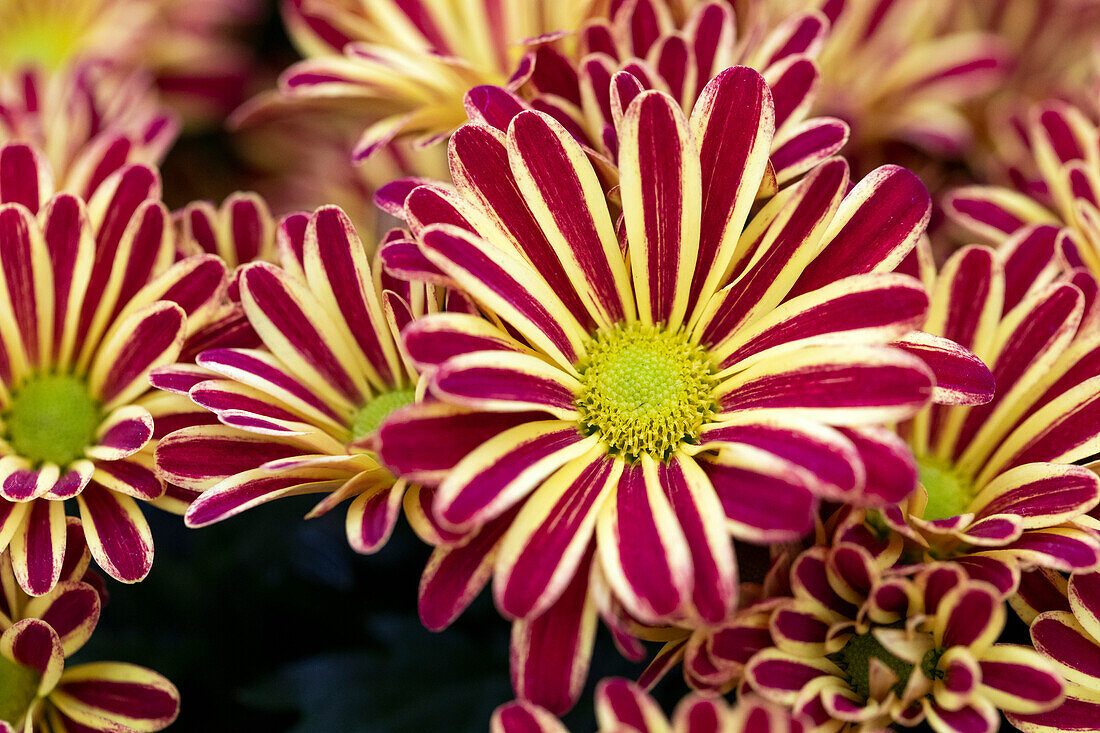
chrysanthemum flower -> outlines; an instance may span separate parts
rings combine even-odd
[[[813,4],[821,8],[833,26],[817,59],[822,73],[814,111],[842,118],[851,126],[852,138],[847,150],[866,167],[893,159],[885,148],[901,142],[941,157],[962,155],[972,136],[972,127],[961,105],[994,91],[1008,72],[1010,56],[1007,46],[992,33],[955,31],[951,25],[953,3],[918,0],[820,0]],[[804,11],[806,3],[770,0],[781,14],[793,6]]]
[[[225,264],[213,256],[192,257],[176,263],[169,214],[159,199],[159,180],[154,169],[129,165],[106,180],[87,204],[75,195],[52,192],[48,166],[32,148],[22,145],[0,146],[0,294],[0,396],[0,447],[0,546],[10,547],[15,575],[23,589],[34,596],[48,592],[59,579],[66,544],[64,528],[67,501],[76,499],[95,561],[111,576],[126,583],[141,580],[148,572],[154,555],[150,530],[135,500],[172,502],[151,466],[155,419],[165,418],[165,426],[179,417],[179,405],[151,391],[146,378],[152,368],[174,361],[187,337],[222,300],[226,285]]]
[[[162,439],[156,453],[157,469],[170,483],[201,493],[185,514],[187,525],[200,528],[283,496],[313,493],[328,494],[309,515],[315,516],[350,498],[347,526],[349,543],[359,552],[373,552],[385,543],[396,521],[407,484],[378,462],[372,449],[376,428],[391,411],[414,401],[418,374],[406,361],[391,331],[411,320],[414,310],[426,308],[423,286],[415,299],[406,283],[383,289],[381,272],[370,267],[363,246],[347,217],[337,207],[325,207],[310,215],[294,215],[283,221],[279,232],[284,270],[267,263],[251,263],[239,270],[238,283],[243,310],[266,349],[210,349],[198,355],[197,366],[177,365],[158,370],[152,379],[157,386],[187,395],[194,403],[214,413],[221,424],[184,428]]]
[[[242,100],[244,75],[251,57],[233,37],[242,26],[257,22],[264,10],[257,0],[226,2],[219,0],[12,0],[0,7],[0,72],[11,74],[28,69],[65,73],[68,68],[86,61],[107,61],[133,71],[141,69],[151,72],[167,98],[190,119],[224,115]]]
[[[811,529],[818,498],[870,503],[896,501],[913,489],[915,472],[880,495],[866,494],[864,459],[897,467],[898,439],[863,426],[910,416],[932,396],[933,376],[924,362],[887,345],[923,321],[927,298],[917,280],[887,272],[914,246],[929,213],[927,194],[913,175],[899,168],[880,169],[848,191],[848,167],[841,159],[829,160],[747,219],[767,162],[773,112],[767,85],[757,71],[735,66],[707,85],[689,123],[672,97],[652,90],[634,98],[623,117],[619,163],[623,219],[618,235],[596,172],[572,135],[546,115],[528,110],[514,117],[506,135],[481,125],[466,125],[454,134],[450,149],[456,193],[426,184],[408,194],[404,209],[417,243],[390,243],[399,250],[386,264],[414,276],[452,283],[501,321],[462,315],[428,315],[404,329],[405,349],[431,375],[430,388],[437,400],[393,413],[380,430],[382,459],[407,478],[438,486],[432,510],[439,525],[461,535],[430,564],[420,613],[440,625],[448,624],[492,574],[498,609],[530,628],[565,595],[583,607],[590,547],[617,600],[638,620],[660,623],[687,617],[719,623],[736,603],[734,560],[728,534],[762,544],[800,537]],[[520,423],[469,452],[465,427],[479,411]]]
[[[631,99],[646,88],[669,92],[689,112],[704,87],[718,72],[737,64],[758,69],[771,86],[775,113],[772,163],[764,186],[783,185],[838,151],[848,137],[846,124],[834,118],[804,119],[812,104],[820,76],[812,59],[823,46],[829,23],[821,12],[793,13],[772,27],[758,21],[739,31],[732,6],[719,0],[697,3],[679,23],[669,3],[658,0],[614,3],[611,18],[596,16],[582,27],[573,53],[564,53],[556,43],[539,44],[526,53],[513,79],[515,94],[499,88],[477,87],[466,95],[466,108],[472,119],[506,130],[509,119],[521,109],[532,108],[550,114],[580,140],[614,161],[618,146],[616,126]]]
[[[167,679],[148,669],[129,664],[111,662],[88,663],[66,668],[65,660],[80,650],[91,636],[99,620],[102,599],[94,586],[84,581],[90,560],[78,519],[68,519],[69,540],[62,578],[48,594],[29,598],[17,587],[10,552],[0,552],[0,733],[72,733],[79,731],[110,733],[131,733],[162,730],[173,722],[179,711],[179,693]]]
[[[750,693],[742,696],[731,707],[723,698],[692,693],[679,702],[670,721],[651,697],[636,683],[621,678],[612,678],[600,681],[596,691],[596,714],[600,733],[713,733],[718,730],[734,733],[800,733],[807,728],[804,720],[792,717],[791,712]],[[517,701],[499,707],[493,714],[490,729],[492,733],[569,733],[560,721],[545,709],[522,701]]]
[[[1068,230],[1059,245],[1063,262],[1070,267],[1087,267],[1096,275],[1100,275],[1100,132],[1094,119],[1079,108],[1060,102],[1050,102],[1033,109],[1025,129],[1020,131],[1021,157],[1017,160],[1005,160],[1014,187],[970,186],[957,189],[946,197],[944,207],[951,219],[968,233],[992,244],[998,244],[1030,224],[1058,224]]]
[[[814,548],[795,561],[790,578],[795,597],[776,609],[770,626],[777,647],[757,653],[747,667],[746,678],[754,691],[811,719],[816,727],[829,724],[876,729],[895,724],[910,728],[926,720],[937,733],[991,733],[999,727],[999,711],[1027,714],[1049,710],[1063,701],[1063,679],[1053,665],[1032,648],[996,643],[1006,619],[1000,593],[990,584],[970,579],[961,568],[949,563],[932,563],[913,577],[877,577],[869,554],[857,546],[841,544],[831,549]]]
[[[508,3],[431,0],[409,4],[390,0],[377,0],[369,3],[329,0],[308,3],[296,0],[283,4],[287,27],[303,54],[311,57],[288,68],[279,81],[282,95],[289,100],[318,100],[350,106],[371,123],[354,147],[354,158],[363,159],[399,135],[414,137],[424,142],[442,137],[467,120],[462,101],[467,90],[480,84],[503,85],[509,80],[524,50],[523,42],[543,34],[576,30],[597,4],[594,0],[562,0],[550,4],[539,0],[514,0]]]
[[[1020,566],[1040,565],[1067,571],[1092,569],[1100,560],[1100,544],[1089,530],[1072,524],[1100,503],[1100,480],[1092,470],[1073,464],[1100,451],[1100,337],[1082,322],[1098,288],[1095,281],[1083,271],[1059,277],[1055,252],[1058,230],[1048,225],[1024,229],[997,252],[982,246],[968,246],[951,257],[929,287],[932,303],[924,330],[959,343],[990,364],[997,392],[985,405],[933,406],[899,428],[909,444],[919,469],[921,488],[899,507],[885,508],[875,531],[889,527],[904,534],[910,542],[900,562],[954,558],[1008,595],[1014,590]]]
[[[146,72],[122,69],[109,63],[86,62],[73,65],[58,73],[46,74],[36,68],[0,76],[0,143],[19,142],[31,144],[44,153],[57,180],[57,187],[88,200],[98,186],[112,173],[129,163],[158,164],[177,136],[179,125],[174,115],[161,106]]]
[[[1061,705],[1049,711],[1030,715],[1011,714],[1007,717],[1013,725],[1029,733],[1100,730],[1100,613],[1100,574],[1074,574],[1067,582],[1062,576],[1049,572],[1035,572],[1022,584],[1020,597],[1013,605],[1029,624],[1033,644],[1066,678],[1066,699]]]

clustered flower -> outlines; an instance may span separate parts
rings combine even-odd
[[[310,519],[346,503],[346,542],[358,553],[378,552],[405,519],[432,551],[419,583],[418,615],[431,631],[447,629],[485,588],[511,629],[512,700],[485,722],[497,733],[558,733],[585,688],[601,625],[639,672],[596,684],[595,718],[601,732],[865,732],[929,726],[939,733],[992,733],[1006,721],[1024,731],[1100,731],[1100,78],[1092,61],[1100,11],[1095,0],[748,0],[370,0],[288,0],[281,19],[302,55],[269,90],[238,107],[251,62],[233,31],[259,12],[251,1],[16,0],[0,10],[0,731],[155,731],[170,725],[180,709],[177,689],[156,673],[127,664],[64,664],[92,635],[106,595],[93,563],[115,582],[138,583],[151,571],[154,539],[140,502],[202,528],[291,496],[314,494]],[[245,192],[168,209],[158,167],[182,130],[227,118],[270,195]],[[692,690],[667,715],[648,691],[678,674]]]

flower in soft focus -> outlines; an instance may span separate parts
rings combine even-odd
[[[0,72],[6,75],[33,69],[48,75],[88,62],[108,62],[128,70],[152,74],[165,97],[189,119],[223,116],[243,99],[245,77],[252,60],[245,48],[233,37],[244,27],[257,23],[263,12],[263,4],[257,0],[9,0],[0,7]]]
[[[32,147],[11,143],[0,148],[0,346],[0,440],[0,541],[10,550],[15,576],[25,592],[41,596],[57,584],[65,554],[66,502],[76,499],[93,558],[110,576],[127,583],[141,580],[149,571],[154,553],[150,531],[135,498],[179,509],[153,470],[154,418],[181,419],[180,405],[151,390],[146,378],[152,368],[175,361],[187,336],[200,327],[225,296],[226,265],[212,255],[176,260],[170,217],[160,198],[160,181],[154,168],[130,164],[107,178],[88,202],[67,192],[53,193],[48,165]]]
[[[1006,594],[1013,593],[1020,569],[1036,565],[1068,571],[1092,569],[1100,562],[1100,543],[1088,527],[1075,526],[1100,502],[1100,480],[1092,470],[1075,464],[1100,450],[1100,334],[1083,326],[1097,290],[1096,282],[1083,270],[1059,276],[1055,249],[1059,230],[1048,225],[1023,229],[998,251],[977,245],[964,248],[951,257],[937,276],[930,276],[931,305],[925,331],[960,343],[990,365],[997,391],[986,404],[934,405],[898,428],[910,447],[919,471],[921,488],[898,507],[888,507],[871,519],[872,535],[896,530],[909,540],[905,548],[895,543],[890,551],[903,564],[950,557]]]
[[[355,145],[353,156],[361,160],[399,136],[410,136],[425,144],[448,134],[466,120],[462,99],[468,89],[481,84],[502,85],[508,82],[524,49],[524,42],[547,33],[576,30],[597,4],[596,0],[512,0],[508,2],[456,2],[452,0],[424,0],[413,3],[384,0],[361,2],[354,0],[287,0],[283,5],[287,27],[302,53],[310,57],[286,69],[280,80],[281,97],[287,101],[320,100],[330,104],[337,101],[357,112],[369,125]]]
[[[62,578],[49,593],[36,597],[26,596],[16,585],[10,552],[0,552],[0,733],[72,733],[79,731],[110,733],[136,733],[162,730],[175,720],[180,704],[178,691],[168,680],[153,671],[130,664],[110,662],[88,663],[66,668],[65,660],[80,650],[93,633],[100,617],[101,595],[89,581],[96,578],[87,568],[90,560],[78,519],[70,518],[67,525],[70,542],[66,551]],[[61,531],[66,533],[66,521],[62,521]]]
[[[34,70],[0,76],[0,143],[20,142],[32,145],[44,154],[56,179],[56,186],[87,200],[108,176],[129,163],[158,164],[176,138],[179,126],[173,114],[161,106],[148,74],[143,71],[128,71],[108,63],[87,62],[73,65],[62,72],[47,74]]]
[[[1031,640],[1037,650],[1053,663],[1066,680],[1066,697],[1063,704],[1049,711],[1030,715],[1011,714],[1007,717],[1014,726],[1029,732],[1100,731],[1100,574],[1073,574],[1068,581],[1056,573],[1038,571],[1025,577],[1020,597],[1012,604],[1030,626]]]
[[[928,218],[928,194],[910,172],[888,166],[849,187],[848,166],[830,158],[749,216],[770,151],[772,111],[768,87],[757,71],[734,66],[706,87],[688,124],[677,102],[663,92],[647,91],[631,101],[619,129],[620,227],[582,146],[550,117],[530,109],[513,117],[506,136],[487,126],[468,124],[453,134],[450,151],[455,191],[424,184],[407,193],[403,208],[416,242],[392,241],[381,250],[387,269],[454,285],[499,320],[463,315],[429,315],[404,329],[405,348],[430,378],[431,401],[393,413],[380,430],[382,459],[407,478],[437,486],[432,511],[440,525],[461,536],[439,551],[422,586],[421,613],[434,627],[447,625],[493,574],[495,601],[504,616],[534,623],[567,592],[583,600],[590,548],[617,601],[640,622],[663,623],[684,618],[719,623],[736,603],[736,571],[728,534],[760,544],[795,539],[811,530],[819,498],[874,505],[901,500],[915,485],[913,466],[897,462],[898,439],[873,424],[909,417],[933,396],[934,377],[925,363],[890,344],[924,320],[928,297],[916,279],[888,272],[913,247]],[[866,492],[864,460],[909,472],[883,495]],[[466,425],[495,424],[498,435],[479,439]],[[536,670],[535,651],[513,656]],[[465,582],[449,579],[446,572],[467,573]]]
[[[1012,187],[979,185],[961,187],[949,193],[943,205],[950,218],[968,234],[994,244],[1000,244],[1009,236],[1032,224],[1055,224],[1066,228],[1066,233],[1059,243],[1059,256],[1067,267],[1086,267],[1095,275],[1100,275],[1100,132],[1094,118],[1081,109],[1062,102],[1049,102],[1034,108],[1022,129],[1013,130],[1021,144],[1021,157],[1003,162],[1009,169]]]
[[[841,543],[830,549],[812,548],[795,561],[790,575],[794,597],[776,608],[770,626],[776,647],[757,653],[746,668],[746,678],[754,691],[811,719],[816,726],[860,726],[876,730],[894,723],[909,728],[925,721],[939,733],[991,733],[999,727],[999,712],[1036,713],[1054,708],[1063,698],[1063,680],[1053,665],[1030,647],[993,643],[1001,634],[1006,616],[1000,593],[990,584],[970,579],[962,569],[950,563],[930,563],[912,577],[878,575],[870,555],[860,547]]]
[[[670,721],[657,704],[638,684],[621,678],[601,680],[596,689],[596,714],[600,733],[712,733],[716,731],[736,733],[801,733],[808,728],[804,720],[794,717],[782,707],[751,694],[742,696],[732,707],[723,698],[692,693],[679,702]],[[493,714],[490,733],[568,733],[567,729],[548,711],[526,702],[519,701],[500,706]]]
[[[813,112],[838,116],[852,126],[848,153],[862,169],[897,159],[899,144],[914,147],[936,158],[958,157],[965,153],[973,135],[972,123],[965,114],[964,104],[981,100],[1001,84],[1010,68],[1009,47],[992,32],[959,32],[952,27],[952,3],[921,0],[819,0],[812,4],[822,9],[832,26],[817,60],[822,74]],[[794,8],[805,10],[806,3],[787,0],[770,0],[773,13],[784,14]]]
[[[359,552],[374,552],[386,542],[397,519],[407,484],[378,462],[373,450],[376,428],[389,413],[414,401],[418,376],[394,341],[394,332],[427,305],[424,287],[398,283],[370,268],[364,248],[348,218],[336,207],[325,207],[311,215],[297,214],[284,219],[279,230],[282,269],[264,262],[244,266],[236,278],[245,315],[267,349],[211,349],[198,354],[197,365],[179,364],[155,371],[152,382],[161,388],[189,396],[195,404],[216,414],[220,424],[186,427],[160,441],[156,455],[157,470],[170,482],[200,494],[184,516],[189,527],[202,527],[280,497],[310,493],[328,494],[309,515],[318,515],[351,498],[346,524],[349,543]]]
[[[632,98],[648,88],[668,91],[689,113],[705,85],[721,71],[736,64],[758,69],[772,90],[775,117],[771,159],[762,194],[768,194],[840,150],[849,134],[846,124],[834,118],[805,119],[820,80],[813,60],[828,33],[828,20],[820,13],[792,13],[773,28],[757,23],[739,31],[732,6],[719,0],[697,3],[680,23],[663,0],[614,3],[611,18],[596,16],[582,27],[572,54],[559,42],[538,44],[524,55],[512,85],[522,82],[514,92],[499,88],[475,87],[466,96],[466,108],[472,119],[506,130],[508,121],[521,109],[532,108],[551,115],[584,144],[614,160],[618,149],[616,126]]]

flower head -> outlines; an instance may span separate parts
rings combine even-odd
[[[188,335],[199,328],[222,301],[226,284],[225,264],[213,256],[198,256],[176,262],[168,212],[159,200],[159,179],[153,168],[128,165],[105,181],[87,203],[73,194],[52,192],[48,165],[32,147],[14,144],[0,147],[0,256],[5,274],[0,302],[0,371],[2,414],[0,418],[0,542],[9,547],[14,573],[23,589],[34,596],[46,593],[59,581],[65,551],[65,503],[76,499],[93,558],[111,577],[127,582],[139,581],[149,572],[153,551],[150,529],[134,499],[174,505],[175,499],[152,469],[155,418],[169,424],[189,410],[177,402],[162,399],[148,387],[147,377],[152,368],[175,361]]]
[[[790,573],[794,597],[776,608],[770,624],[776,647],[759,652],[748,664],[746,678],[754,691],[809,717],[818,726],[834,720],[848,726],[870,728],[896,724],[910,728],[925,720],[937,731],[995,731],[999,723],[998,710],[1029,714],[1057,707],[1064,695],[1062,679],[1053,666],[1033,649],[1010,644],[995,644],[1006,619],[1000,593],[991,585],[970,579],[960,567],[933,562],[914,576],[877,576],[871,556],[858,546],[841,544],[829,549],[815,547],[796,560]]]
[[[1033,108],[1021,128],[1012,130],[1021,144],[1020,155],[1004,161],[1013,187],[977,185],[955,189],[945,199],[945,209],[953,221],[970,235],[997,245],[1028,226],[1045,224],[1065,227],[1058,243],[1059,256],[1064,266],[1071,268],[1086,267],[1096,276],[1100,276],[1100,155],[1097,144],[1100,134],[1095,118],[1076,106],[1054,101]]]
[[[619,174],[623,221],[617,231],[598,176],[578,142],[547,115],[527,110],[513,118],[506,135],[474,123],[455,132],[450,150],[457,193],[427,184],[408,192],[403,208],[416,242],[393,241],[382,250],[387,268],[458,287],[495,320],[463,314],[428,315],[404,329],[405,349],[427,374],[434,401],[393,413],[379,432],[384,463],[411,479],[437,486],[432,509],[436,522],[463,541],[492,551],[495,599],[501,612],[514,619],[535,620],[576,583],[586,584],[589,548],[595,548],[600,573],[628,614],[651,624],[691,618],[720,623],[735,604],[736,575],[729,534],[762,544],[797,538],[811,530],[818,498],[872,504],[900,500],[914,487],[915,471],[898,460],[898,440],[872,425],[911,415],[933,396],[934,379],[923,362],[888,344],[923,321],[927,298],[917,280],[887,272],[912,248],[928,217],[928,196],[912,174],[897,168],[880,169],[848,191],[848,167],[833,158],[749,215],[767,162],[772,116],[769,89],[757,71],[737,66],[717,76],[702,93],[690,126],[676,101],[662,92],[644,92],[630,103],[620,127]],[[907,475],[882,496],[865,493],[865,461],[881,461]],[[444,619],[468,602],[490,574],[484,554],[477,574],[451,588]],[[465,431],[481,414],[516,423],[478,446]]]
[[[62,579],[46,595],[27,597],[16,584],[10,552],[0,552],[0,678],[0,732],[62,733],[75,730],[127,733],[134,731],[159,731],[171,724],[179,712],[179,693],[169,681],[151,670],[124,663],[89,663],[66,668],[65,660],[80,650],[93,633],[100,617],[101,596],[89,581],[89,555],[78,519],[72,518],[61,523],[69,538]]]
[[[418,374],[406,362],[390,331],[412,319],[414,309],[426,308],[425,291],[372,272],[365,251],[349,220],[337,207],[325,207],[310,215],[292,215],[281,223],[279,233],[284,269],[257,261],[240,268],[238,283],[244,314],[267,349],[219,348],[200,353],[196,365],[175,365],[154,372],[154,385],[188,396],[197,405],[215,414],[220,424],[189,427],[172,433],[160,442],[155,459],[160,473],[173,483],[200,494],[185,515],[189,527],[205,526],[283,496],[308,493],[328,494],[310,515],[317,515],[352,497],[347,524],[350,545],[362,552],[375,551],[386,541],[397,519],[407,484],[379,463],[372,449],[376,428],[390,412],[415,400]]]
[[[1084,271],[1059,275],[1055,249],[1059,231],[1050,225],[1025,228],[998,251],[981,246],[966,247],[951,257],[930,285],[932,303],[925,331],[960,343],[989,364],[997,390],[985,404],[935,405],[898,428],[913,452],[922,487],[898,507],[887,507],[860,530],[886,538],[880,548],[904,565],[935,559],[956,559],[978,577],[993,583],[1006,595],[1013,593],[1021,569],[1036,565],[1068,571],[1093,569],[1100,560],[1100,546],[1090,529],[1076,525],[1100,502],[1100,478],[1079,463],[1096,453],[1100,442],[1097,426],[1100,394],[1099,340],[1093,329],[1086,328],[1086,304],[1097,290],[1096,282]],[[895,530],[906,538],[904,545],[889,535]],[[924,358],[933,363],[938,357],[931,353]]]

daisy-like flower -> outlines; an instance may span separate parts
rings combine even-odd
[[[1005,608],[997,588],[969,578],[961,568],[949,563],[932,563],[913,577],[876,577],[871,556],[858,546],[842,544],[830,549],[814,547],[793,563],[791,580],[794,596],[775,610],[770,628],[777,645],[752,657],[745,676],[754,691],[813,720],[813,729],[879,729],[892,723],[909,728],[925,721],[939,733],[991,733],[999,727],[999,711],[1026,714],[1048,711],[1063,701],[1063,679],[1053,665],[1032,648],[1010,644],[995,644],[1005,623]]]
[[[153,553],[152,536],[135,499],[173,504],[152,468],[155,418],[171,425],[187,408],[152,391],[146,379],[150,369],[175,361],[188,334],[199,328],[224,297],[227,268],[213,255],[176,261],[169,214],[160,200],[157,171],[141,165],[126,166],[102,184],[88,203],[69,193],[52,192],[48,166],[32,148],[20,144],[0,147],[0,358],[0,546],[9,547],[19,586],[32,595],[47,593],[58,581],[65,552],[66,503],[76,499],[93,557],[110,576],[127,583],[143,579],[150,569]]]
[[[73,66],[88,61],[107,61],[132,71],[143,69],[152,73],[167,98],[190,119],[224,115],[242,100],[245,72],[251,58],[234,37],[241,27],[257,22],[264,10],[258,0],[221,1],[217,0],[11,0],[0,7],[0,73],[9,74],[28,69],[65,73]]]
[[[407,484],[379,463],[372,449],[377,427],[391,411],[414,401],[418,377],[395,342],[394,331],[426,306],[423,285],[415,295],[406,283],[384,288],[381,272],[370,267],[365,250],[349,220],[337,207],[325,207],[310,215],[293,215],[282,222],[279,233],[283,269],[267,263],[251,263],[240,269],[237,280],[244,313],[266,349],[211,349],[198,354],[197,365],[175,365],[154,372],[153,384],[188,396],[195,404],[216,414],[219,424],[185,428],[162,438],[156,453],[157,469],[169,482],[200,494],[184,515],[188,526],[199,527],[220,521],[258,505],[285,496],[312,493],[328,494],[309,514],[315,516],[352,497],[347,516],[348,541],[359,552],[374,552],[386,542],[396,521]]]
[[[754,695],[748,694],[740,697],[732,707],[723,698],[692,693],[679,702],[670,721],[651,697],[636,683],[621,678],[613,678],[600,681],[596,690],[596,711],[599,733],[621,733],[625,731],[640,733],[712,733],[716,731],[767,733],[801,733],[808,728],[804,720],[793,717],[788,710]],[[560,721],[546,710],[526,702],[518,701],[501,706],[494,712],[491,722],[490,733],[569,733]]]
[[[1021,586],[1020,595],[1012,605],[1030,625],[1031,639],[1036,649],[1054,664],[1066,679],[1066,698],[1061,705],[1049,711],[1031,715],[1011,714],[1007,717],[1013,725],[1026,732],[1100,731],[1100,608],[1100,574],[1073,574],[1068,581],[1060,575],[1048,571],[1029,574]]]
[[[990,32],[959,32],[951,26],[953,2],[929,3],[922,0],[820,0],[813,4],[821,8],[831,22],[831,30],[817,59],[822,73],[814,111],[839,117],[851,126],[852,138],[847,150],[866,167],[897,158],[886,149],[901,142],[940,157],[963,155],[974,131],[961,106],[976,100],[996,89],[1008,72],[1010,55],[1005,43]],[[793,7],[804,11],[806,3],[785,0],[769,0],[781,15]]]
[[[16,583],[10,553],[0,552],[0,733],[70,733],[80,731],[111,733],[132,733],[161,730],[175,721],[180,704],[178,691],[166,678],[146,668],[114,662],[87,663],[66,668],[65,660],[80,650],[92,635],[99,620],[102,601],[87,570],[90,560],[78,519],[70,518],[67,525],[69,540],[62,578],[48,594],[32,598],[24,594]]]
[[[737,64],[759,69],[772,90],[775,115],[772,159],[765,186],[775,190],[838,151],[847,139],[848,127],[837,118],[805,119],[820,80],[813,58],[823,45],[829,24],[821,12],[791,14],[773,28],[758,21],[739,33],[732,6],[719,0],[698,3],[680,23],[669,5],[660,0],[620,2],[610,18],[596,17],[583,26],[574,53],[566,54],[554,42],[537,45],[524,56],[512,82],[523,82],[513,94],[502,88],[477,87],[466,95],[466,108],[472,119],[506,130],[509,119],[521,109],[530,108],[549,113],[581,141],[614,160],[618,149],[616,126],[631,99],[646,88],[669,92],[689,112],[702,89],[718,72]]]
[[[1061,258],[1068,267],[1087,267],[1096,275],[1100,275],[1100,130],[1092,117],[1077,107],[1061,102],[1048,102],[1033,109],[1022,129],[1013,130],[1018,136],[1020,158],[1004,161],[1013,187],[974,185],[953,190],[945,199],[944,208],[954,223],[982,241],[998,245],[1009,236],[1032,224],[1055,224],[1066,228],[1066,235],[1059,244]]]
[[[913,175],[899,168],[880,169],[848,191],[847,163],[833,158],[749,216],[767,161],[773,121],[769,89],[757,71],[734,66],[707,86],[688,123],[675,99],[654,90],[637,96],[623,115],[619,164],[623,220],[618,234],[598,177],[579,143],[550,117],[532,110],[515,116],[506,134],[472,123],[454,133],[450,150],[456,193],[426,184],[408,193],[404,210],[417,242],[401,244],[386,264],[413,276],[451,283],[499,320],[444,314],[419,319],[404,330],[405,349],[430,377],[433,401],[392,414],[379,432],[384,463],[412,480],[438,485],[432,512],[440,525],[463,536],[455,546],[462,562],[442,551],[432,577],[445,585],[444,563],[463,563],[464,581],[451,580],[421,613],[445,625],[493,574],[496,603],[505,616],[534,623],[567,592],[584,598],[590,548],[619,603],[643,623],[688,618],[720,623],[736,602],[736,572],[729,534],[761,544],[797,538],[811,530],[818,498],[873,503],[896,501],[912,490],[916,474],[877,496],[866,492],[863,458],[897,466],[898,440],[867,425],[911,416],[933,395],[934,377],[923,361],[888,345],[924,320],[927,300],[918,281],[889,271],[914,245],[929,215],[928,195]],[[521,423],[470,451],[452,470],[447,462],[469,443],[465,425],[480,411]]]
[[[71,65],[63,71],[47,74],[38,69],[0,75],[0,143],[19,142],[31,144],[44,153],[56,178],[58,187],[88,200],[98,186],[112,173],[129,163],[158,164],[176,138],[179,125],[174,115],[161,106],[149,76],[145,71],[126,70],[109,63],[85,62]]]
[[[356,110],[369,125],[354,147],[353,156],[361,161],[399,135],[428,142],[446,135],[466,120],[462,99],[468,89],[483,84],[499,85],[507,83],[523,53],[523,41],[548,33],[576,30],[597,4],[594,0],[563,0],[549,4],[540,0],[515,0],[509,3],[443,0],[419,0],[413,3],[382,0],[366,3],[343,0],[322,0],[310,3],[295,0],[283,4],[287,27],[303,54],[311,57],[288,68],[280,79],[280,95],[286,100],[323,100]]]
[[[1100,451],[1100,335],[1082,325],[1098,287],[1083,270],[1057,277],[1056,244],[1059,230],[1049,225],[1023,229],[998,251],[975,245],[956,252],[930,284],[931,306],[924,330],[963,345],[990,365],[997,393],[984,405],[932,406],[901,427],[918,465],[921,487],[900,506],[883,509],[876,531],[892,527],[909,540],[900,562],[954,558],[1008,595],[1013,592],[1021,566],[1041,565],[1065,571],[1088,570],[1100,563],[1100,544],[1090,529],[1074,525],[1100,502],[1100,480],[1090,469],[1074,464]]]

